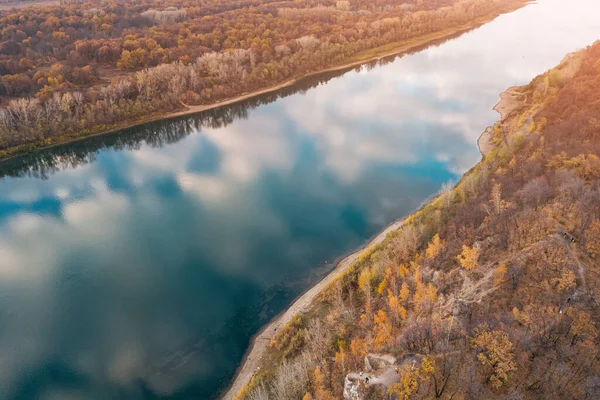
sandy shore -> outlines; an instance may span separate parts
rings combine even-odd
[[[522,88],[517,86],[514,86],[509,88],[500,94],[500,101],[494,106],[493,110],[497,111],[501,116],[501,120],[505,119],[516,109],[520,107],[523,103],[522,99],[521,99],[523,95]]]
[[[481,154],[484,158],[493,147],[492,136],[493,138],[493,127],[487,127],[477,140],[477,144]]]
[[[523,103],[521,98],[523,94],[520,87],[514,86],[499,94],[500,100],[492,109],[500,114],[500,121],[504,120],[516,109],[520,107]],[[485,157],[494,146],[492,139],[494,130],[492,125],[484,131],[478,139],[477,144],[481,154]]]
[[[313,302],[323,290],[339,276],[349,269],[357,259],[365,248],[381,243],[387,237],[388,233],[398,229],[402,226],[404,219],[394,223],[388,227],[362,248],[348,256],[338,263],[335,269],[317,284],[312,287],[300,297],[282,314],[277,317],[264,328],[253,340],[250,346],[250,350],[246,355],[243,365],[238,370],[236,377],[234,381],[222,398],[225,400],[231,400],[248,383],[259,366],[271,339],[279,329],[286,325],[296,314],[309,310]]]

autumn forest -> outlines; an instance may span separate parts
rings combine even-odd
[[[474,25],[525,4],[525,0],[417,0],[406,1],[322,0],[275,1],[269,0],[155,0],[135,2],[122,2],[103,0],[54,6],[0,10],[0,158],[124,126],[129,123],[158,118],[170,112],[184,110],[187,106],[212,104],[332,67],[359,60],[365,60],[401,45],[425,42],[434,35],[442,36]]]

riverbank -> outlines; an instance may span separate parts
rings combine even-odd
[[[21,155],[47,149],[125,130],[149,123],[178,118],[195,114],[233,104],[255,97],[277,91],[291,86],[306,78],[317,76],[321,74],[349,69],[388,57],[399,56],[448,38],[473,30],[493,20],[501,15],[512,12],[527,5],[527,3],[515,4],[498,14],[476,19],[463,25],[447,29],[401,42],[392,43],[365,51],[354,56],[346,63],[320,70],[311,72],[288,80],[279,84],[207,105],[189,106],[182,110],[166,113],[158,113],[133,121],[128,121],[85,134],[80,132],[49,138],[36,142],[20,145],[3,151],[8,157],[0,159],[0,163],[8,161]]]
[[[242,366],[238,369],[235,379],[222,398],[225,400],[231,400],[239,393],[250,380],[255,372],[258,368],[265,353],[268,348],[270,340],[274,337],[277,331],[291,321],[293,317],[299,313],[306,312],[310,308],[314,301],[321,293],[326,288],[337,278],[348,270],[354,263],[365,249],[383,242],[389,233],[398,229],[404,224],[404,218],[389,226],[369,242],[358,250],[343,259],[337,264],[336,268],[301,296],[287,309],[266,326],[253,338],[249,347],[250,351],[245,354]]]
[[[500,121],[507,119],[512,112],[523,105],[522,95],[521,87],[513,86],[499,94],[500,100],[492,109],[500,114]],[[495,146],[493,142],[494,128],[490,126],[481,134],[477,141],[478,148],[484,158],[491,150]]]

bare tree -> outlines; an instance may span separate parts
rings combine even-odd
[[[306,392],[308,388],[312,364],[309,358],[305,353],[291,361],[285,360],[277,371],[272,381],[271,390],[273,397],[278,400],[291,399],[300,399]]]

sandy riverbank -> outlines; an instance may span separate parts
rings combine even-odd
[[[246,355],[242,366],[238,371],[234,381],[222,398],[225,400],[231,400],[248,383],[259,366],[264,355],[268,348],[269,342],[279,329],[286,325],[296,314],[309,310],[313,302],[323,290],[339,276],[351,267],[365,248],[379,244],[386,238],[389,233],[398,229],[402,226],[404,219],[394,223],[388,227],[367,244],[359,250],[346,257],[337,264],[336,268],[318,283],[300,297],[283,313],[277,317],[264,328],[253,340],[250,346],[250,350]]]
[[[523,95],[521,87],[513,86],[499,94],[500,100],[492,109],[500,114],[500,121],[504,120],[515,110],[523,105],[523,101],[522,99]],[[494,146],[492,141],[494,130],[493,126],[490,126],[482,133],[478,139],[477,144],[481,154],[485,157]]]
[[[63,145],[117,132],[153,122],[172,119],[195,114],[240,102],[255,97],[289,87],[304,79],[326,73],[357,67],[364,64],[393,56],[398,56],[428,45],[477,28],[495,19],[500,15],[511,12],[527,4],[520,4],[500,14],[477,19],[466,24],[419,37],[369,50],[357,55],[352,61],[322,70],[311,72],[302,76],[294,78],[279,84],[207,105],[188,106],[183,110],[151,116],[134,121],[124,122],[113,128],[83,136],[75,137],[47,145],[41,145],[32,151],[18,151],[6,158],[0,160],[0,164],[25,154],[48,149]]]

